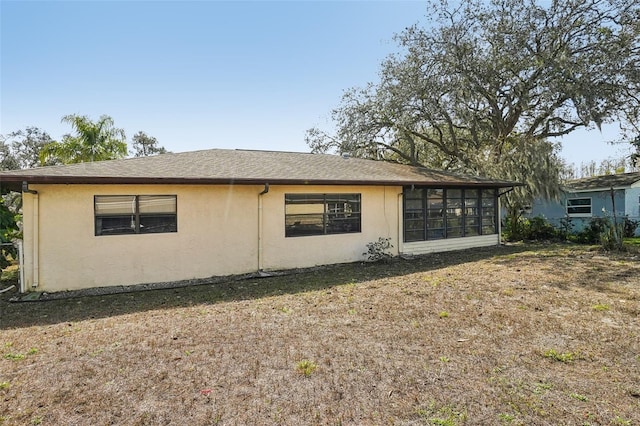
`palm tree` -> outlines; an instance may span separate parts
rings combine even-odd
[[[75,131],[75,135],[66,134],[61,142],[51,142],[42,149],[40,157],[41,164],[51,163],[54,158],[58,162],[64,164],[98,161],[123,158],[127,156],[127,146],[125,133],[123,129],[114,127],[114,120],[109,116],[103,115],[95,122],[91,121],[89,117],[75,114],[63,116],[62,121],[70,124]]]

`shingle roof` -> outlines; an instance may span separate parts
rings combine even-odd
[[[639,181],[640,181],[640,172],[635,172],[629,173],[608,175],[585,178],[574,180],[567,182],[566,187],[570,190],[583,191],[603,189],[628,187]]]
[[[204,184],[324,184],[345,185],[356,184],[379,185],[419,185],[436,184],[440,186],[466,186],[507,187],[518,186],[513,182],[493,180],[386,162],[354,158],[346,158],[335,155],[266,151],[212,149],[181,153],[171,153],[155,156],[47,167],[13,171],[0,171],[0,185],[16,190],[23,181],[30,183],[58,183],[62,184],[99,183],[149,183]]]

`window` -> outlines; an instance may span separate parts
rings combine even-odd
[[[496,196],[496,191],[492,189],[493,190],[482,190],[481,207],[482,205],[481,212],[482,222],[481,229],[483,235],[493,234],[497,233]]]
[[[496,234],[497,228],[496,189],[455,189],[407,187],[404,191],[404,241],[408,242]]]
[[[177,195],[118,195],[116,196],[94,196],[95,224],[95,236],[108,235],[158,233],[177,232]]]
[[[592,207],[591,198],[574,198],[567,200],[567,215],[574,217],[590,217],[592,214]]]
[[[285,194],[285,237],[291,237],[361,232],[361,194]]]

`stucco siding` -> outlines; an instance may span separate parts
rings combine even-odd
[[[406,243],[403,244],[403,254],[407,254],[416,255],[448,251],[465,249],[477,247],[494,246],[500,243],[499,234],[494,234],[492,235],[479,236],[473,237],[455,238],[430,241],[425,241]]]
[[[499,244],[499,235],[493,235],[411,243],[398,242],[398,236],[402,234],[402,186],[357,186],[271,185],[268,190],[262,185],[67,185],[34,184],[29,186],[38,194],[24,194],[24,288],[28,291],[60,291],[86,288],[164,282],[255,272],[261,269],[276,270],[359,261],[363,259],[367,243],[376,241],[381,237],[391,239],[393,254],[404,253],[419,254]],[[95,235],[94,199],[95,195],[175,195],[177,202],[177,232],[118,235]],[[354,233],[285,237],[285,193],[331,194],[342,193],[360,194],[361,230]]]
[[[121,186],[93,185],[32,185],[38,192],[40,225],[38,243],[39,261],[36,268],[33,260],[34,242],[33,233],[25,232],[25,280],[29,288],[38,274],[39,291],[54,291],[102,286],[109,286],[171,281],[247,272],[257,268],[257,194],[262,188],[257,186],[203,186],[125,185]],[[177,194],[177,233],[94,236],[94,195],[141,195],[167,194]],[[33,217],[33,195],[25,196],[24,214],[26,218]],[[25,231],[33,228],[33,224],[25,221]]]
[[[350,262],[362,259],[367,243],[382,237],[392,238],[396,255],[398,220],[397,202],[401,187],[369,186],[272,186],[267,194],[260,196],[264,186],[193,185],[31,185],[38,195],[25,194],[24,210],[25,224],[24,244],[25,260],[25,286],[27,290],[49,291],[173,281],[254,272],[261,268],[271,270]],[[177,233],[94,236],[94,195],[175,195],[177,199]],[[361,193],[362,231],[358,233],[285,238],[285,216],[284,193]],[[34,227],[34,198],[38,200],[39,227]],[[262,259],[258,257],[260,216],[262,220]],[[262,217],[258,212],[262,196]]]
[[[377,241],[379,237],[391,238],[394,246],[393,253],[397,254],[397,236],[398,222],[397,199],[402,191],[402,187],[368,186],[305,186],[290,187],[284,186],[272,186],[263,199],[264,219],[264,269],[274,270],[358,261],[363,259],[362,253],[366,251],[366,243]],[[361,195],[361,232],[357,233],[292,237],[285,237],[285,197],[286,193],[357,193]]]

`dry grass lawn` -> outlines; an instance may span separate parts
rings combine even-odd
[[[31,303],[9,303],[5,293],[0,301],[0,425],[213,425],[509,425],[640,425],[640,259],[630,255],[607,255],[575,246],[538,245],[494,248],[427,256],[408,261],[397,259],[388,264],[348,264],[291,275],[185,288]]]

